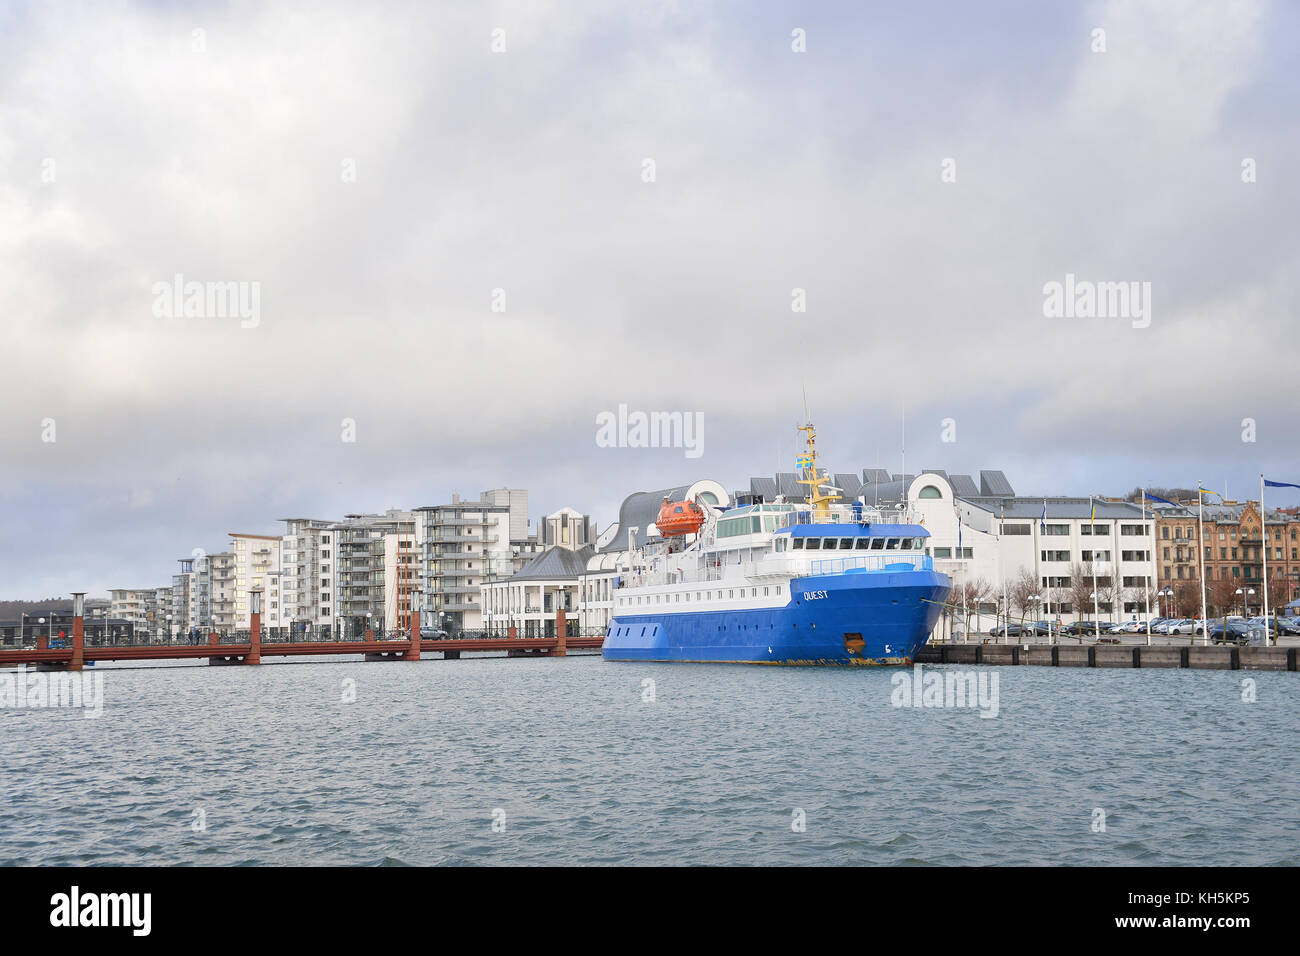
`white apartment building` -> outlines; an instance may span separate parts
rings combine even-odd
[[[338,629],[335,607],[336,537],[332,521],[322,519],[295,518],[282,520],[287,527],[280,539],[281,593],[281,623],[301,639],[332,640]]]
[[[227,551],[208,556],[211,584],[211,625],[215,631],[229,634],[234,628],[235,596],[235,556],[233,552]]]
[[[494,503],[490,500],[462,501],[457,494],[450,504],[416,508],[416,540],[424,573],[421,609],[422,628],[455,632],[481,629],[483,625],[481,590],[483,582],[514,571],[517,555],[511,544],[511,506],[507,503]]]
[[[265,634],[267,628],[282,627],[280,592],[280,541],[279,536],[231,532],[231,552],[234,556],[233,623],[234,630],[247,630],[251,624],[249,592],[255,589],[262,590],[261,626]]]

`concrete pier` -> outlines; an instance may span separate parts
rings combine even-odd
[[[997,666],[1017,666],[1022,665],[1068,667],[1114,668],[1170,668],[1297,671],[1297,648],[1223,645],[1214,646],[1077,645],[936,644],[926,646],[915,656],[916,663]]]

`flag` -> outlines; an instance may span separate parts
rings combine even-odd
[[[1046,504],[1044,499],[1042,508],[1042,512],[1040,516],[1040,530],[1044,535],[1046,531],[1045,519],[1046,517]]]
[[[1095,499],[1090,498],[1091,511],[1090,512],[1090,522],[1095,522]]]
[[[1176,503],[1153,494],[1148,491],[1145,494],[1146,499],[1176,506],[1178,506]]]
[[[1273,480],[1264,479],[1264,484],[1269,487],[1287,487],[1300,488],[1300,484],[1271,481]]]

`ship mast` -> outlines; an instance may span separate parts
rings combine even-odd
[[[799,483],[809,486],[806,502],[813,508],[814,516],[825,517],[830,513],[829,504],[840,499],[840,495],[823,491],[823,485],[827,483],[828,473],[818,473],[816,461],[815,436],[815,428],[810,421],[797,428],[806,433],[807,451],[797,461],[802,477],[798,478]]]

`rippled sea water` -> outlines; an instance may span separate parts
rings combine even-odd
[[[1296,747],[1300,674],[1001,667],[998,717],[986,720],[972,709],[908,709],[891,706],[893,671],[606,663],[590,656],[563,659],[480,658],[410,663],[311,662],[242,667],[172,666],[103,667],[105,710],[97,720],[73,710],[0,710],[0,864],[347,864],[1300,864],[1300,748]],[[1242,679],[1256,681],[1257,702],[1242,702]],[[1105,832],[1094,832],[1095,807],[1105,812]],[[796,810],[802,810],[807,828],[795,833]],[[349,682],[355,682],[355,702],[343,701]]]

